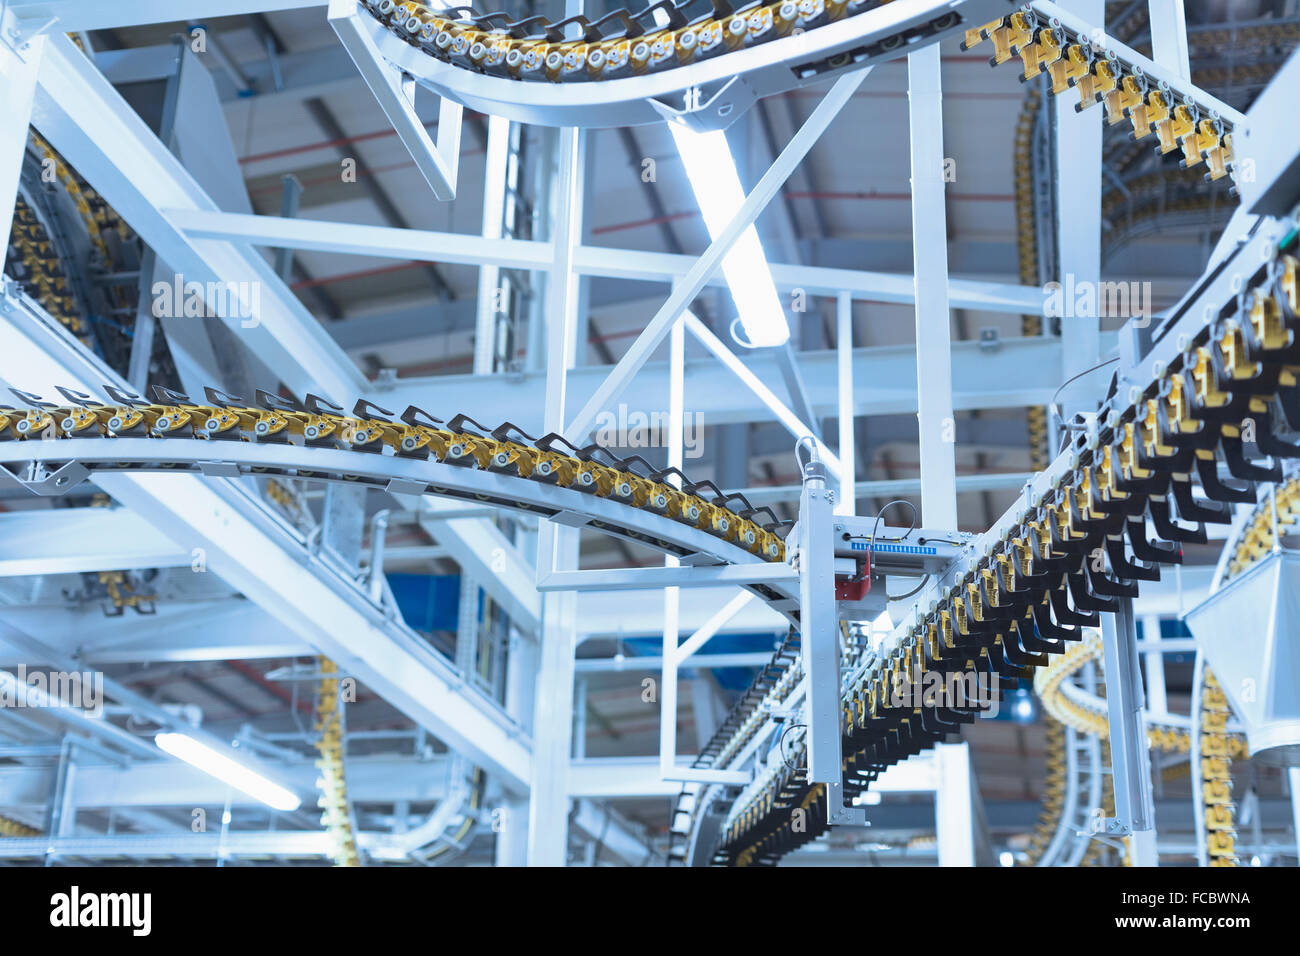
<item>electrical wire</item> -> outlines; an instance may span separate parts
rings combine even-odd
[[[1053,395],[1049,405],[1056,409],[1059,418],[1061,415],[1061,409],[1057,402],[1057,398],[1065,388],[1078,379],[1111,364],[1115,363],[1119,361],[1118,357],[1113,357],[1097,364],[1074,375],[1061,384],[1056,390]]]
[[[899,602],[912,597],[919,593],[925,588],[929,581],[931,576],[930,574],[926,574],[918,586],[905,594],[889,596],[887,598],[888,602]]]
[[[778,742],[778,748],[781,755],[782,761],[786,768],[792,772],[797,772],[800,768],[796,765],[791,764],[786,753],[785,744],[787,734],[792,730],[803,728],[806,729],[807,725],[802,723],[797,723],[786,726],[782,732]]]

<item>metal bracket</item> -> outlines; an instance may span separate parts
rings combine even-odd
[[[57,17],[34,18],[19,17],[15,9],[4,3],[0,3],[0,42],[4,43],[21,62],[28,63],[28,56],[33,53],[31,42],[51,30],[58,21]]]
[[[734,76],[727,79],[687,88],[682,94],[682,104],[680,108],[672,105],[663,98],[652,98],[647,101],[666,121],[680,123],[698,132],[706,132],[725,129],[747,112],[757,99],[753,89],[740,77]]]
[[[240,477],[242,473],[237,463],[226,461],[211,460],[213,461],[199,461],[195,463],[203,475],[207,477],[224,478],[235,478]]]
[[[330,0],[328,14],[330,23],[418,168],[440,201],[455,200],[463,106],[444,97],[440,101],[436,146],[414,109],[415,81],[411,76],[395,67],[383,57],[369,32],[369,25],[362,21],[356,0]]]
[[[826,783],[827,791],[828,812],[827,821],[829,825],[852,825],[867,826],[866,808],[849,806],[844,803],[843,787],[840,781]]]
[[[43,466],[32,473],[43,475],[39,478],[27,479],[14,475],[6,469],[0,467],[0,483],[11,483],[38,495],[49,497],[62,496],[87,479],[91,471],[79,462],[67,462],[52,472],[45,473]],[[39,465],[33,461],[32,466]]]

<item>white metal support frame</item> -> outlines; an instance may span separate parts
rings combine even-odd
[[[565,431],[570,440],[579,444],[591,429],[597,417],[623,390],[650,357],[693,300],[700,293],[729,251],[763,210],[860,85],[870,71],[865,70],[839,78],[747,197],[731,222],[718,236],[674,288],[669,297]]]
[[[432,141],[414,108],[416,84],[413,78],[394,67],[382,56],[361,21],[357,0],[329,0],[329,21],[416,165],[440,201],[455,200],[458,169],[463,106],[444,97],[440,101],[436,144]]]

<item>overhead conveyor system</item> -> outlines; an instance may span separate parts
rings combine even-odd
[[[330,149],[321,182],[348,186],[347,163],[390,132],[411,161],[380,168],[422,178],[418,217],[441,224],[464,206],[483,146],[484,236],[415,229],[348,208],[361,189],[299,215],[300,183],[275,203],[222,203],[151,128],[149,96],[112,87],[77,31],[170,22],[161,4],[108,12],[66,0],[0,5],[7,126],[0,134],[0,182],[32,175],[28,120],[94,236],[110,210],[122,236],[177,273],[173,304],[193,285],[231,352],[185,356],[181,331],[133,356],[129,379],[32,294],[63,289],[51,217],[18,210],[24,248],[43,268],[0,278],[0,496],[26,509],[0,523],[0,548],[30,539],[32,526],[97,535],[69,555],[43,541],[25,561],[0,552],[0,633],[21,656],[22,577],[34,576],[32,608],[70,577],[165,585],[194,558],[222,581],[183,596],[213,622],[180,641],[173,607],[136,635],[118,621],[58,663],[228,663],[277,708],[275,729],[228,691],[187,671],[205,702],[236,703],[218,730],[300,783],[316,767],[322,818],[217,844],[206,836],[99,833],[83,822],[100,809],[68,780],[79,750],[108,756],[127,811],[157,824],[208,784],[184,774],[152,811],[144,802],[169,765],[135,722],[208,724],[197,704],[173,714],[129,692],[98,729],[79,711],[63,715],[50,832],[40,840],[0,814],[0,859],[235,857],[435,865],[459,859],[490,832],[497,863],[555,865],[572,860],[751,867],[807,858],[813,840],[864,847],[881,794],[931,794],[941,864],[1011,861],[1044,865],[1158,861],[1153,776],[1186,759],[1194,805],[1192,855],[1218,866],[1241,861],[1231,763],[1256,752],[1293,763],[1295,720],[1248,706],[1231,681],[1259,679],[1287,707],[1294,637],[1270,610],[1248,661],[1201,634],[1188,715],[1168,706],[1157,617],[1139,610],[1157,584],[1181,617],[1208,576],[1207,553],[1227,542],[1198,619],[1222,633],[1241,594],[1288,581],[1300,440],[1300,146],[1288,113],[1300,66],[1293,54],[1254,104],[1194,84],[1180,4],[1149,4],[1145,38],[1122,16],[1114,34],[1062,4],[1005,0],[664,0],[637,11],[566,5],[563,18],[390,0],[281,3],[343,49],[374,97],[352,105],[383,128],[348,136],[321,97],[309,109],[329,138],[245,158]],[[1052,279],[1100,286],[1101,197],[1071,207],[1067,171],[1119,182],[1148,154],[1242,204],[1200,275],[1167,309],[1050,314]],[[826,193],[811,186],[812,149],[891,64],[907,70],[914,275],[800,263],[797,221],[831,194],[874,203],[877,193]],[[1013,203],[1022,268],[1015,283],[947,276],[951,206],[939,45],[1035,84],[1016,163]],[[764,132],[771,168],[752,170],[695,258],[657,193],[647,223],[672,241],[603,247],[592,229],[598,136],[661,124],[716,138],[724,153]],[[1050,715],[1047,793],[1037,830],[1021,842],[989,829],[967,744],[1005,707]],[[473,375],[400,375],[388,367],[402,348],[362,329],[375,288],[408,268],[425,283],[408,297],[425,333],[459,291],[450,269],[480,268],[473,327],[438,330],[473,354]],[[735,258],[750,236],[764,291],[779,298],[779,352],[725,335],[731,303],[746,309]],[[990,434],[1032,404],[1030,472],[1016,452],[990,470],[986,446],[958,461],[957,418]],[[198,0],[176,15],[239,16],[279,93],[281,38],[253,0]],[[599,439],[598,422],[630,402],[667,403],[667,428],[646,446]],[[87,322],[138,322],[148,288],[100,244],[86,281],[134,286],[139,301]],[[914,312],[916,334],[855,344],[854,306]],[[0,766],[0,806],[32,821],[45,776]],[[874,449],[916,440],[918,473],[859,483]],[[585,282],[658,283],[667,299],[592,309]],[[684,417],[698,396],[719,447],[697,472],[684,457]],[[666,832],[640,831],[605,801],[674,799]],[[0,744],[29,761],[48,755],[34,725],[0,715]],[[757,231],[779,204],[788,262],[767,265]],[[341,273],[342,293],[310,271],[339,256],[397,261]],[[1091,154],[1113,128],[1133,144],[1103,175]],[[263,91],[225,51],[217,64],[253,104]],[[907,428],[863,436],[854,419],[902,413]],[[305,303],[313,297],[355,329],[335,338]],[[1029,315],[1023,338],[967,324]],[[958,492],[980,497],[983,519],[958,526]],[[779,150],[771,120],[788,105],[789,144]],[[852,148],[883,136],[875,108]],[[117,554],[102,538],[133,533],[150,528]],[[873,206],[852,228],[889,229]],[[86,618],[60,607],[60,636]],[[403,548],[421,573],[391,573]],[[753,423],[777,424],[759,452]],[[826,313],[805,315],[805,297],[824,297]],[[394,781],[408,757],[420,785]],[[586,621],[579,596],[607,601]]]

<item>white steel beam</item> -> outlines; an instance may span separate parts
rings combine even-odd
[[[856,495],[857,498],[888,497],[919,495],[922,489],[922,478],[888,479],[855,482],[852,491],[846,489],[842,492],[847,496]],[[955,483],[958,493],[1019,489],[1033,477],[1033,473],[996,473],[958,476]],[[793,501],[799,499],[801,488],[798,484],[779,486],[761,486],[739,490],[752,504],[758,505],[784,501]]]
[[[815,443],[822,459],[833,475],[839,476],[841,464],[839,460],[814,431],[809,424],[803,421],[783,403],[779,399],[752,370],[691,312],[686,311],[684,321],[687,328],[701,344],[730,371],[766,406],[775,418],[798,440],[806,438]],[[781,362],[779,355],[776,360],[780,366]]]
[[[566,864],[569,810],[568,767],[573,745],[574,660],[577,643],[577,595],[571,591],[547,594],[543,601],[538,689],[533,718],[534,755],[530,794],[527,858],[528,866],[562,866]],[[567,415],[566,396],[568,370],[576,364],[577,284],[571,265],[573,248],[582,232],[585,141],[574,127],[558,131],[558,156],[552,194],[552,259],[547,277],[546,314],[546,362],[544,431],[560,433]],[[544,520],[539,524],[537,574],[572,571],[579,565],[579,529]]]
[[[975,866],[975,819],[973,799],[973,784],[969,745],[963,741],[955,744],[938,743],[934,749],[936,821],[939,866]]]
[[[43,508],[0,513],[0,577],[11,576],[74,573],[112,569],[120,570],[188,566],[192,560],[190,552],[182,550],[167,536],[127,510],[112,508]]]
[[[192,239],[210,239],[277,248],[330,252],[451,264],[479,265],[486,262],[505,268],[541,270],[549,267],[553,255],[550,242],[542,240],[523,240],[350,223],[168,207],[164,213],[170,222]]]
[[[676,655],[679,666],[698,651],[753,599],[754,595],[748,592],[742,592],[725,605],[711,618],[676,648]]]
[[[801,288],[811,295],[835,296],[846,291],[854,298],[909,305],[915,298],[913,277],[905,274],[801,265],[790,263],[771,263],[769,267],[778,290]],[[574,267],[582,274],[626,279],[661,280],[673,275],[683,275],[695,260],[691,256],[584,246],[577,251]],[[1013,314],[1042,310],[1042,290],[1013,284],[954,278],[949,286],[953,307]],[[707,285],[724,285],[721,276],[709,279]]]
[[[961,410],[1046,404],[1061,381],[1062,348],[1060,342],[1049,337],[1003,339],[991,350],[973,341],[955,342],[952,348],[953,407]],[[509,420],[534,435],[543,424],[545,382],[542,373],[526,373],[519,377],[457,375],[403,380],[405,398],[424,408],[462,411],[487,424]],[[859,347],[853,354],[853,410],[856,415],[914,414],[918,409],[918,372],[914,345]],[[748,389],[734,387],[733,373],[709,357],[687,360],[684,377],[692,395],[691,407],[713,425],[773,420],[773,410]],[[799,362],[815,413],[822,417],[837,414],[839,394],[836,384],[837,356],[833,351],[799,353]],[[612,366],[585,366],[570,371],[567,398],[576,403],[593,396]],[[637,390],[643,394],[666,395],[670,370],[666,361],[648,362],[637,376]],[[775,381],[779,375],[773,356],[745,355],[744,366],[760,381]],[[1102,342],[1114,343],[1114,334],[1107,333]]]
[[[1147,0],[1152,44],[1152,60],[1183,80],[1191,82],[1184,0]]]
[[[161,602],[155,614],[105,618],[100,607],[2,606],[0,619],[30,633],[40,633],[48,644],[67,653],[77,653],[92,667],[116,663],[268,659],[315,654],[311,644],[284,628],[280,621],[252,602],[230,596],[189,602]],[[660,589],[579,593],[577,617],[582,635],[657,634],[663,607]],[[722,604],[735,595],[734,585],[684,590],[681,595],[681,624],[688,631],[702,627]],[[790,622],[762,602],[751,602],[721,629],[727,633],[783,633]],[[0,666],[22,663],[27,657],[0,642]],[[519,637],[511,653],[521,654],[536,646],[532,640]],[[529,706],[519,723],[526,724],[533,707]],[[530,688],[535,675],[530,671]]]
[[[545,592],[570,590],[575,591],[617,591],[671,588],[699,588],[730,584],[786,582],[791,584],[797,580],[797,573],[787,565],[764,562],[749,564],[681,568],[675,565],[658,568],[621,568],[578,570],[552,573],[538,582],[538,590]]]
[[[1056,120],[1056,153],[1057,157],[1056,204],[1060,211],[1057,234],[1058,272],[1055,278],[1067,289],[1092,289],[1094,303],[1101,273],[1102,109],[1098,107],[1078,113],[1069,102],[1053,97],[1052,102]],[[1091,314],[1077,315],[1072,307],[1061,319],[1061,338],[1064,349],[1063,382],[1097,364],[1101,358],[1100,319],[1095,308]],[[1076,0],[1069,11],[1096,28],[1104,28],[1105,0]],[[1069,420],[1076,411],[1091,410],[1092,402],[1075,401],[1061,402],[1065,419]],[[1089,393],[1077,390],[1075,396]]]
[[[105,0],[9,0],[9,6],[23,18],[35,20],[57,18],[59,31],[70,32],[121,28],[187,20],[192,22],[213,18],[325,6],[325,0],[183,0],[131,0],[127,2],[109,2]]]
[[[484,179],[482,237],[493,241],[502,238],[510,147],[511,125],[509,119],[489,116]],[[473,368],[476,375],[492,373],[496,346],[498,315],[504,311],[504,303],[499,302],[500,266],[489,260],[480,260]]]
[[[262,807],[258,800],[187,764],[161,759],[133,762],[128,768],[90,763],[80,765],[71,799],[78,809],[149,807],[211,807],[224,805],[228,796],[234,808]],[[446,790],[447,760],[445,756],[427,760],[385,755],[348,757],[348,795],[357,802],[429,801],[441,799]],[[0,806],[22,808],[47,806],[53,787],[55,768],[17,764],[0,767]],[[299,763],[272,763],[281,779],[296,792],[309,793],[314,790],[319,771],[312,760]]]
[[[547,241],[484,237],[479,235],[403,229],[362,224],[176,208],[164,210],[169,221],[193,239],[216,239],[262,246],[471,265],[491,263],[500,267],[539,270],[547,267],[552,255]],[[781,290],[801,288],[811,295],[837,296],[845,292],[853,298],[910,305],[916,296],[912,275],[803,265],[793,263],[770,263],[774,281]],[[581,276],[665,282],[688,273],[697,259],[687,255],[583,245],[574,248],[573,269]],[[1041,311],[1044,297],[1040,288],[962,278],[950,279],[950,295],[953,307],[1012,314]],[[707,286],[725,287],[725,279],[719,272],[704,280]]]
[[[287,632],[281,623],[251,601],[228,597],[208,599],[161,601],[151,615],[129,613],[107,618],[98,603],[84,607],[0,606],[0,620],[29,633],[40,634],[47,644],[97,667],[115,663],[268,659],[314,654],[313,646],[294,633]],[[21,663],[30,657],[16,649],[12,650],[0,642],[0,666]],[[136,531],[153,534],[153,527],[133,514]],[[105,563],[102,568],[118,567]]]
[[[836,382],[838,393],[838,454],[840,462],[839,499],[834,510],[841,515],[854,515],[856,506],[856,456],[854,426],[855,422],[853,403],[854,391],[852,329],[852,298],[848,293],[842,292],[836,298],[837,314],[837,373]]]
[[[920,466],[922,479],[921,522],[928,527],[956,530],[958,524],[955,485],[955,421],[952,408],[951,325],[948,296],[947,244],[940,66],[940,54],[937,44],[908,54],[908,93],[911,152],[912,228],[916,303],[915,312]]]

